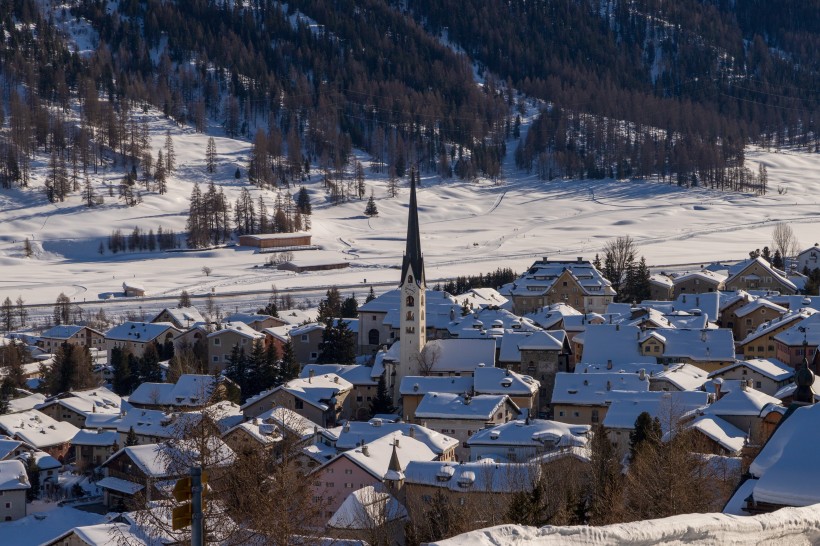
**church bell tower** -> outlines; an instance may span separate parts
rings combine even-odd
[[[421,251],[416,192],[416,180],[418,175],[414,169],[411,173],[410,195],[406,247],[402,267],[402,276],[399,284],[400,298],[400,360],[394,384],[394,402],[398,402],[400,396],[399,387],[403,377],[419,374],[419,355],[426,342],[425,296],[426,286],[423,258]]]

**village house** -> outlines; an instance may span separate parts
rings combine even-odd
[[[732,291],[741,290],[752,291],[764,290],[777,292],[781,294],[796,294],[797,286],[787,278],[785,273],[772,267],[766,260],[760,257],[745,260],[729,268],[729,276],[725,282],[726,289]]]
[[[740,457],[747,440],[747,433],[721,418],[713,415],[700,415],[687,425],[686,429],[691,431],[700,436],[700,441],[695,443],[699,448],[699,452],[704,453],[730,457]]]
[[[746,381],[751,380],[754,389],[769,395],[773,396],[785,386],[791,383],[794,375],[794,369],[774,359],[749,359],[739,361],[727,367],[709,374],[710,379],[718,377],[728,380],[739,380]]]
[[[279,318],[264,314],[244,313],[235,313],[225,317],[224,321],[230,323],[242,323],[260,332],[267,328],[273,328],[283,326],[288,324],[287,322]]]
[[[234,452],[239,454],[256,451],[276,451],[280,449],[291,449],[317,441],[317,436],[326,433],[326,429],[319,427],[313,422],[293,411],[283,407],[274,407],[256,417],[233,426],[223,434],[222,439]]]
[[[466,444],[470,451],[469,461],[488,459],[498,462],[526,462],[545,454],[575,448],[584,448],[588,446],[591,427],[587,425],[571,425],[555,421],[528,418],[513,420],[503,424],[481,430],[470,437]]]
[[[815,352],[820,342],[820,314],[815,313],[811,316],[774,335],[776,358],[795,369],[802,361],[803,357],[807,358]]]
[[[62,462],[69,452],[71,441],[79,429],[75,426],[68,422],[58,421],[37,410],[30,410],[13,414],[0,415],[0,431],[37,449],[45,452]]]
[[[471,288],[465,292],[456,296],[457,303],[460,304],[463,309],[478,310],[490,307],[500,308],[508,304],[509,300],[494,288]]]
[[[749,334],[737,343],[737,353],[747,358],[770,359],[777,357],[777,348],[775,340],[775,336],[785,331],[817,312],[812,309],[800,309],[795,311],[790,311],[781,317],[762,324],[753,332]]]
[[[741,430],[746,431],[747,435],[752,443],[760,445],[762,437],[762,419],[761,414],[764,408],[770,404],[779,405],[781,400],[754,389],[748,384],[750,380],[736,382],[732,381],[724,381],[720,378],[715,378],[713,382],[715,386],[717,400],[704,410],[704,414],[721,418]]]
[[[797,255],[795,259],[797,270],[801,272],[809,271],[810,272],[820,268],[820,245],[816,242],[815,245],[804,250]]]
[[[36,409],[56,420],[69,422],[78,428],[85,428],[87,418],[93,414],[120,415],[122,399],[116,394],[104,387],[96,387],[98,388],[81,391],[71,391],[52,396],[36,406]]]
[[[165,308],[150,320],[151,323],[169,323],[181,330],[186,330],[198,323],[206,323],[205,319],[197,308],[192,306],[187,307]]]
[[[246,418],[253,418],[276,406],[281,406],[292,410],[322,427],[327,428],[335,426],[339,420],[350,418],[350,403],[348,399],[353,389],[353,384],[335,374],[331,373],[294,379],[273,389],[268,390],[250,398],[240,407]]]
[[[699,390],[704,383],[708,380],[708,373],[695,365],[683,364],[663,365],[663,369],[659,371],[651,371],[649,378],[651,391],[682,391]]]
[[[104,349],[105,339],[105,334],[87,326],[69,325],[58,325],[47,330],[40,335],[37,345],[43,349],[48,353],[56,353],[57,349],[65,343],[71,345],[82,347],[95,348],[100,350]]]
[[[401,503],[383,487],[366,486],[350,493],[339,508],[329,519],[326,526],[328,535],[336,539],[360,539],[362,544],[366,544],[366,538],[371,540],[375,529],[384,536],[397,537],[404,537],[404,529],[407,518],[407,511]]]
[[[329,373],[335,373],[353,385],[353,390],[349,396],[350,404],[351,418],[359,420],[369,419],[371,402],[376,395],[379,379],[385,371],[381,360],[377,360],[373,366],[332,364],[309,364],[303,367],[299,377],[306,378],[312,373],[317,376]]]
[[[399,432],[394,432],[350,450],[344,451],[309,474],[308,478],[313,484],[313,496],[320,500],[328,520],[337,511],[350,493],[367,486],[383,486],[388,479],[397,478],[412,461],[434,461],[438,457],[425,443]]]
[[[557,303],[564,303],[584,313],[591,312],[604,313],[607,305],[612,302],[615,294],[610,282],[589,262],[580,257],[575,261],[550,260],[545,257],[532,265],[527,272],[510,284],[504,286],[499,291],[512,300],[512,312],[519,315],[533,312],[542,307]]]
[[[238,322],[226,322],[218,325],[216,330],[207,334],[209,372],[214,373],[222,372],[228,365],[233,351],[235,347],[243,351],[247,355],[251,353],[255,342],[265,342],[265,336],[244,323]]]
[[[619,396],[613,398],[602,421],[603,426],[610,441],[621,454],[628,452],[630,445],[630,435],[634,431],[637,418],[642,413],[647,413],[653,418],[658,418],[663,434],[673,433],[683,427],[686,422],[692,420],[698,411],[706,407],[709,402],[709,395],[702,391],[672,391],[668,392],[654,391],[645,391]]]
[[[519,409],[507,395],[470,395],[429,392],[422,399],[415,411],[414,421],[458,440],[462,444],[454,450],[459,460],[465,460],[470,456],[466,443],[471,436],[483,428],[505,423],[519,416]]]
[[[651,274],[649,280],[650,288],[650,300],[656,300],[665,301],[673,299],[674,287],[674,283],[672,278],[664,273]]]
[[[162,345],[172,340],[182,332],[170,323],[151,323],[126,321],[105,333],[109,361],[111,357],[111,349],[120,348],[138,358],[143,356],[146,346],[151,343]]]
[[[535,379],[539,382],[538,400],[536,404],[528,406],[534,409],[534,415],[540,416],[544,413],[551,402],[555,375],[560,372],[574,372],[575,364],[572,358],[573,354],[568,337],[564,331],[536,332],[518,342],[517,347],[520,357],[520,364],[514,369]]]
[[[673,298],[677,298],[682,294],[698,294],[710,292],[716,292],[724,289],[724,284],[726,280],[726,276],[706,269],[702,269],[697,271],[681,274],[673,277]]]
[[[88,430],[84,429],[77,432],[71,442],[74,455],[74,466],[81,471],[88,471],[101,465],[110,456],[119,449],[118,438],[118,433],[114,430]]]
[[[13,460],[9,461],[0,461],[0,521],[11,521],[26,517],[26,492],[30,487],[24,465],[19,460]]]
[[[316,362],[319,356],[325,325],[314,322],[294,327],[288,331],[292,344],[294,355],[297,362],[302,366]]]
[[[732,324],[731,328],[733,332],[735,339],[740,340],[753,333],[763,324],[776,320],[787,313],[787,309],[775,304],[764,298],[758,298],[733,310],[728,316],[724,314],[727,318],[728,323]]]
[[[649,391],[648,373],[565,373],[559,372],[556,376],[552,399],[552,419],[569,424],[586,424],[594,426],[602,423],[610,406],[615,399],[623,398],[630,399],[637,392]]]
[[[435,454],[435,460],[447,461],[455,460],[455,450],[459,444],[458,440],[421,425],[408,422],[389,422],[379,418],[373,418],[366,422],[356,421],[348,421],[343,425],[329,432],[336,435],[333,445],[340,452],[354,449],[365,443],[369,443],[388,435],[395,435],[399,433],[423,443]]]

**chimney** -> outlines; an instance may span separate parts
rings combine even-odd
[[[745,392],[748,391],[748,382],[744,380],[741,380],[741,390]]]
[[[400,447],[399,442],[399,438],[397,435],[394,439],[394,443],[395,447]]]
[[[542,261],[544,263],[548,263],[548,256],[543,256]]]
[[[715,391],[715,399],[718,400],[722,397],[721,389],[723,381],[721,378],[715,378],[717,379],[713,380],[713,384]]]
[[[408,430],[408,436],[411,438],[415,438],[416,432],[415,433],[415,428],[414,426],[410,426]]]
[[[747,386],[750,389],[754,388],[753,387],[753,383],[752,379],[748,379],[746,380]]]
[[[369,457],[369,449],[367,444],[363,444],[361,447],[361,451],[364,456]]]
[[[639,378],[642,382],[643,381],[646,379],[646,370],[642,368],[642,369],[639,370]]]
[[[579,256],[575,259],[577,259],[577,263],[582,263],[583,261],[583,257]]]
[[[613,363],[611,359],[610,359],[608,360],[607,361],[607,367],[606,365],[607,370],[611,370],[613,367]]]
[[[314,369],[310,369],[309,372],[309,378],[308,376],[309,383],[312,383],[312,380],[315,375],[315,373]]]
[[[611,391],[612,390],[612,386],[611,381],[607,381],[606,388],[607,391]]]

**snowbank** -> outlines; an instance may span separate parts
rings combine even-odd
[[[559,545],[565,546],[580,545],[646,545],[663,543],[668,546],[693,544],[730,546],[735,545],[774,545],[789,544],[793,546],[816,544],[820,542],[820,504],[807,507],[783,509],[772,513],[751,517],[746,517],[715,513],[705,514],[689,514],[660,519],[612,525],[600,527],[578,526],[559,527],[547,526],[540,529],[513,525],[503,525],[467,533],[432,544],[442,546],[496,546],[529,545],[536,546]]]

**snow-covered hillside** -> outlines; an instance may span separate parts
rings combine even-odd
[[[367,171],[367,186],[375,191],[380,216],[368,219],[363,213],[365,202],[356,200],[332,207],[315,171],[307,185],[313,204],[312,230],[315,243],[351,262],[350,269],[301,275],[253,267],[264,263],[266,256],[238,247],[187,253],[98,253],[99,246],[118,227],[126,236],[133,228],[183,231],[193,183],[221,185],[232,204],[242,187],[250,187],[254,200],[262,193],[271,212],[276,192],[256,189],[247,183],[248,142],[219,136],[215,128],[219,165],[216,175],[206,173],[205,152],[208,135],[177,126],[155,111],[147,112],[154,152],[162,146],[166,131],[172,130],[178,167],[168,184],[169,193],[143,192],[143,203],[130,208],[108,193],[108,184],[117,185],[122,175],[122,165],[91,176],[96,193],[106,200],[102,206],[87,209],[79,192],[60,203],[49,204],[42,191],[44,157],[30,189],[0,192],[0,298],[22,296],[27,303],[52,302],[61,291],[82,302],[119,290],[123,280],[138,278],[152,295],[240,290],[297,287],[395,280],[404,244],[407,190],[403,189],[397,198],[388,198],[384,176]],[[820,188],[820,155],[749,150],[750,167],[761,161],[768,166],[770,192],[764,196],[724,193],[703,189],[685,189],[649,181],[539,181],[535,176],[516,172],[508,161],[502,183],[450,181],[423,175],[419,196],[422,243],[430,279],[489,271],[504,265],[520,272],[539,256],[592,258],[612,236],[632,235],[651,265],[707,262],[716,259],[739,259],[770,242],[773,223],[789,221],[805,247],[816,242],[817,198]],[[32,241],[35,255],[27,259],[22,250],[25,237]],[[200,271],[205,264],[214,270],[208,278]],[[233,178],[237,166],[244,173],[240,181]],[[369,158],[360,156],[367,168]]]
[[[789,508],[754,517],[733,516],[724,514],[687,514],[667,518],[598,527],[579,526],[534,528],[511,525],[504,525],[467,533],[434,544],[441,546],[544,546],[553,545],[570,546],[619,545],[642,546],[661,544],[669,546],[686,545],[703,545],[738,546],[742,545],[775,546],[786,544],[794,546],[813,545],[820,541],[820,504],[802,508]]]

